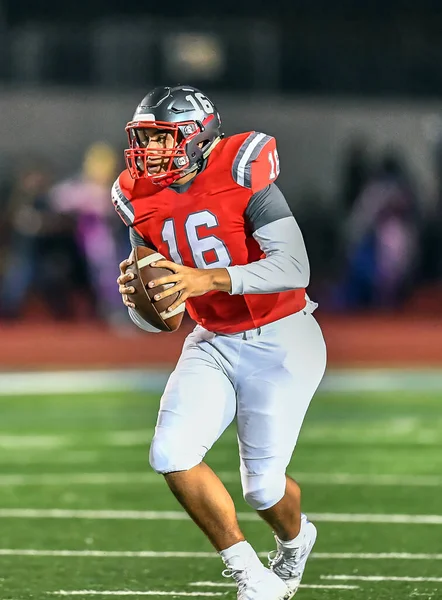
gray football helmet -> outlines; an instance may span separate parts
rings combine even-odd
[[[129,148],[124,151],[127,167],[133,179],[147,178],[160,185],[166,187],[185,175],[200,168],[204,160],[223,136],[221,132],[221,119],[215,105],[199,90],[190,86],[178,86],[176,87],[157,87],[145,96],[137,108],[132,120],[126,125],[129,141]],[[148,148],[144,131],[153,130],[169,133],[175,138],[173,148]],[[161,172],[149,174],[148,160],[158,160],[160,156],[164,160]]]

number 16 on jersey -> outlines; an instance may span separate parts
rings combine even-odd
[[[215,215],[206,209],[189,215],[186,220],[185,225],[186,238],[192,254],[193,260],[197,268],[218,268],[230,266],[231,262],[231,258],[226,246],[221,239],[214,235],[210,235],[205,237],[199,237],[198,230],[199,226],[204,226],[209,229],[218,227],[218,221]],[[168,246],[170,255],[173,261],[178,264],[184,264],[178,248],[174,219],[170,218],[164,222],[162,230],[162,239]],[[208,262],[205,254],[214,252],[215,260]]]

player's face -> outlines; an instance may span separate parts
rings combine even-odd
[[[151,152],[146,161],[149,174],[154,175],[166,170],[169,162],[170,153],[167,152],[168,149],[173,149],[175,145],[174,137],[170,132],[154,129],[138,129],[137,134],[139,144]]]

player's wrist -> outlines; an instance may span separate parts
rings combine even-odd
[[[208,272],[210,273],[211,285],[211,290],[216,291],[231,292],[231,279],[228,270],[224,268],[209,269]]]

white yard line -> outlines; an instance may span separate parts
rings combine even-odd
[[[215,559],[219,556],[214,552],[146,551],[116,551],[94,550],[48,550],[26,549],[0,549],[0,556],[56,557],[80,557],[103,558],[158,558],[162,559],[175,558],[182,558],[186,559],[201,558]],[[422,554],[400,553],[312,553],[311,557],[316,560],[417,560],[442,561],[442,554]],[[259,552],[259,556],[263,558],[267,558],[268,552]]]
[[[20,474],[0,475],[0,486],[53,485],[91,485],[95,486],[106,485],[125,485],[133,483],[163,483],[163,478],[152,472],[146,472],[144,473],[81,473],[33,474]]]
[[[190,517],[183,511],[147,511],[125,510],[88,510],[66,509],[32,509],[0,508],[0,518],[45,519],[81,519],[104,520],[166,520],[187,521]],[[442,525],[442,515],[415,515],[393,514],[352,514],[330,513],[308,513],[312,521],[323,522],[356,523],[414,524],[421,524]],[[239,521],[260,521],[258,514],[251,512],[238,513]]]
[[[359,523],[412,524],[421,524],[442,525],[442,515],[418,515],[396,514],[346,514],[324,513],[309,513],[310,520],[321,522]]]
[[[87,510],[65,509],[0,509],[0,518],[19,518],[42,519],[79,519],[102,520],[169,520],[186,521],[190,519],[186,513],[179,511],[142,511],[120,510]],[[252,512],[250,516],[256,518]]]
[[[313,553],[311,556],[316,559],[333,560],[409,560],[419,560],[442,561],[442,554],[409,553]]]
[[[144,369],[81,371],[64,371],[48,372],[0,373],[0,396],[23,395],[34,395],[112,392],[126,392],[136,390],[157,393],[162,392],[171,371],[170,368],[152,370]],[[420,370],[380,369],[335,369],[327,372],[320,389],[324,392],[394,391],[408,391],[413,390],[442,391],[442,371],[437,369]]]
[[[94,596],[92,595],[101,596],[168,596],[201,597],[207,597],[224,596],[225,592],[193,592],[171,591],[159,591],[151,590],[147,591],[125,590],[111,590],[107,591],[89,590],[58,590],[60,591],[47,592],[47,594],[62,596],[83,596],[87,595]]]
[[[164,479],[153,472],[147,470],[140,472],[118,472],[74,473],[20,474],[0,475],[0,486],[53,485],[120,485],[147,483],[152,484],[164,484]],[[357,486],[442,487],[442,477],[437,475],[413,475],[385,474],[372,475],[344,473],[309,473],[291,472],[292,476],[301,483],[319,485],[353,485]],[[109,435],[110,445],[126,446],[137,445],[143,438],[147,444],[149,440],[149,434],[136,432],[131,438],[128,432],[115,432]],[[218,472],[219,477],[226,483],[240,483],[239,471]],[[83,459],[80,453],[79,462]],[[70,462],[74,462],[74,458]]]
[[[330,575],[326,576],[322,575],[319,577],[323,580],[344,581],[355,581],[378,582],[402,582],[421,583],[425,582],[438,583],[442,583],[442,577],[406,577],[384,576],[367,576],[345,575]]]
[[[46,550],[24,549],[0,549],[0,556],[18,556],[41,557],[68,557],[113,558],[159,558],[163,559],[168,558],[220,558],[215,552],[176,552],[136,551],[112,551],[90,550]]]
[[[360,589],[359,586],[345,585],[337,585],[305,584],[301,584],[299,588],[308,589],[330,589],[351,590]],[[194,582],[189,585],[199,587],[230,587],[235,588],[237,583],[230,583],[207,581],[201,581],[199,582]]]
[[[0,434],[0,449],[11,450],[48,449],[61,448],[70,444],[66,436],[56,435],[28,435]]]
[[[50,450],[56,448],[66,448],[71,450],[83,446],[84,440],[75,435],[45,435],[23,434],[0,433],[0,449],[11,451],[26,451],[30,449],[41,450]],[[110,431],[106,433],[98,435],[94,440],[95,446],[102,446],[129,447],[149,444],[153,435],[153,429],[149,428],[137,430]]]
[[[402,391],[406,392],[415,391],[440,391],[442,388],[442,370],[438,369],[402,369],[337,369],[330,372],[325,377],[322,385],[320,389],[327,392],[339,392],[376,391],[382,392],[389,391]]]
[[[162,391],[170,373],[170,369],[147,370],[129,369],[125,370],[70,371],[9,373],[0,373],[0,396],[27,395],[70,394],[117,392],[126,392],[135,390],[157,392]]]
[[[89,590],[73,590],[69,591],[65,590],[54,591],[46,594],[64,596],[91,595],[108,596],[131,596],[135,595],[140,596],[151,596],[155,595],[166,596],[203,597],[224,596],[226,592],[207,592],[203,591],[199,592],[154,591],[118,590],[107,591]],[[328,589],[351,590],[359,589],[359,586],[339,585],[302,585],[299,587],[306,589]],[[220,584],[226,587],[230,584]],[[231,584],[232,587],[236,587],[236,584]],[[210,581],[208,586],[210,588]]]
[[[370,474],[366,475],[362,474],[342,473],[292,473],[293,477],[303,483],[307,483],[321,485],[339,485],[384,486],[436,487],[442,486],[442,477],[437,475],[411,475],[389,474]]]

